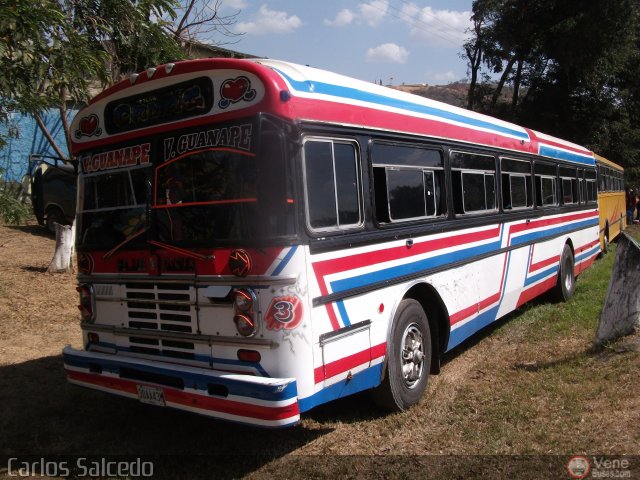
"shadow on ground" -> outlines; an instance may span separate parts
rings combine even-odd
[[[50,239],[55,237],[55,235],[51,233],[44,227],[37,224],[32,224],[28,225],[6,225],[6,228],[22,232],[28,234],[36,236]]]
[[[64,373],[62,356],[52,356],[17,364],[0,367],[0,429],[0,457],[30,457],[63,458],[69,456],[94,457],[139,457],[155,461],[157,474],[161,469],[167,478],[201,478],[205,472],[215,472],[216,478],[241,477],[331,431],[327,428],[306,429],[300,426],[286,429],[259,429],[221,422],[191,414],[140,404],[133,400],[121,398],[68,384]]]

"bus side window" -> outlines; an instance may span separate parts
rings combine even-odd
[[[335,141],[326,139],[308,139],[304,145],[305,188],[308,224],[312,230],[336,230],[357,227],[363,222],[362,215],[357,149],[354,142]]]
[[[557,171],[556,165],[548,163],[536,161],[534,167],[536,195],[536,205],[539,207],[558,206],[557,187],[556,179]]]
[[[563,204],[570,205],[578,203],[577,171],[575,168],[565,167],[560,167],[559,171],[561,192]]]
[[[442,155],[439,150],[406,144],[389,144],[380,142],[373,145],[371,153],[372,157],[375,206],[375,216],[378,223],[384,223],[428,219],[444,215],[446,211],[446,198],[444,194],[444,173]]]
[[[501,158],[502,182],[502,195],[503,209],[506,210],[529,208],[533,206],[532,178],[531,173],[531,166],[530,162],[505,158]]]
[[[494,156],[457,152],[451,152],[452,184],[454,203],[454,210],[456,214],[492,212],[496,210],[496,196],[495,161]]]

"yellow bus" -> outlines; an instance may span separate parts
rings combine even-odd
[[[626,226],[626,213],[624,179],[624,169],[619,165],[595,153],[597,169],[598,187],[598,196],[600,227],[600,240],[602,252],[606,253],[610,242],[614,240]]]

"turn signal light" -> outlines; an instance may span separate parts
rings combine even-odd
[[[261,355],[259,351],[252,350],[241,349],[237,351],[237,356],[240,361],[254,363],[259,363],[261,360]]]
[[[81,315],[82,321],[92,323],[95,319],[94,296],[93,287],[88,284],[84,284],[77,287],[76,290],[78,291],[80,298],[80,304],[78,305]]]

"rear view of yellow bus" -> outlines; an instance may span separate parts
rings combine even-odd
[[[624,178],[624,169],[619,165],[601,156],[594,154],[597,166],[598,186],[598,196],[600,227],[600,240],[602,253],[606,253],[610,242],[614,240],[626,226],[626,219],[625,214],[626,208],[625,201]]]

